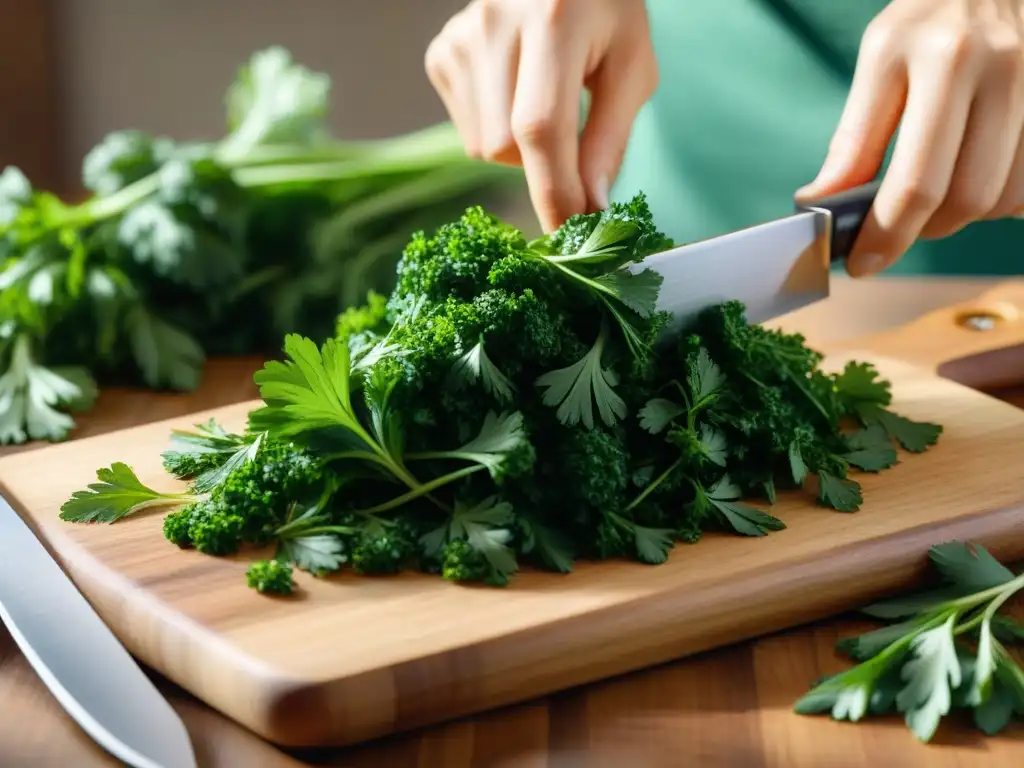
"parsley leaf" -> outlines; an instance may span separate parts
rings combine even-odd
[[[885,431],[879,425],[874,425],[847,436],[846,441],[849,451],[841,456],[846,462],[865,471],[878,472],[894,465],[898,460],[898,455]]]
[[[353,409],[350,386],[350,359],[347,345],[330,338],[320,348],[312,341],[297,334],[290,334],[285,337],[284,350],[289,359],[282,361],[271,360],[253,376],[266,405],[250,413],[250,429],[264,431],[281,438],[293,438],[316,431],[335,428],[343,429],[355,442],[368,446],[372,441],[360,424]]]
[[[491,571],[491,579],[498,583],[505,583],[518,569],[515,553],[508,545],[512,536],[508,527],[513,521],[511,505],[506,502],[499,502],[492,495],[471,507],[457,501],[454,512],[446,525],[427,534],[420,539],[427,557],[437,557],[446,541],[465,539],[472,549],[484,557]]]
[[[626,403],[612,388],[618,383],[618,378],[610,368],[603,368],[601,362],[605,343],[607,338],[606,329],[602,328],[592,348],[578,361],[570,366],[543,374],[535,383],[546,390],[543,395],[543,403],[550,407],[558,406],[557,416],[562,423],[569,426],[581,422],[588,428],[594,428],[593,408],[595,401],[601,418],[610,427],[626,415]]]
[[[891,385],[887,382],[880,379],[877,369],[872,364],[864,362],[848,362],[841,373],[834,377],[834,387],[841,401],[845,403],[848,409],[857,404],[875,404],[879,406],[887,406],[891,401]]]
[[[503,414],[499,415],[489,412],[485,418],[479,434],[472,440],[456,450],[452,454],[486,466],[493,475],[498,473],[507,455],[521,445],[525,439],[523,428],[523,418],[521,413]]]
[[[701,348],[696,358],[690,365],[687,379],[693,400],[691,408],[695,410],[708,402],[719,390],[725,382],[725,377],[720,367],[713,362],[706,349]]]
[[[727,449],[727,442],[724,434],[710,427],[706,424],[702,424],[700,432],[700,447],[706,459],[721,467],[725,467],[728,450]]]
[[[519,449],[527,446],[526,434],[523,428],[523,418],[520,412],[498,414],[489,411],[478,435],[459,448],[451,451],[438,451],[407,454],[406,459],[451,459],[468,461],[487,468],[493,479],[500,480],[503,476],[504,467],[510,456]]]
[[[567,538],[558,530],[539,521],[536,516],[520,513],[518,517],[519,526],[523,533],[523,540],[522,551],[526,554],[533,554],[546,566],[560,573],[568,573],[572,571],[573,563],[573,551]]]
[[[808,472],[808,468],[802,456],[800,444],[795,440],[789,444],[788,455],[791,474],[795,484],[801,485],[807,477]]]
[[[156,388],[165,386],[180,391],[193,391],[199,386],[205,363],[205,357],[202,347],[188,334],[152,313],[143,304],[136,304],[129,312],[126,319],[126,326],[129,331],[132,352],[147,385]]]
[[[7,371],[0,376],[0,443],[21,442],[27,439],[63,440],[75,423],[67,414],[57,411],[57,407],[87,406],[95,395],[95,384],[83,369],[49,369],[37,363],[32,354],[30,341],[27,336],[20,335],[14,340]]]
[[[347,560],[342,542],[337,536],[326,534],[314,534],[285,538],[281,541],[278,558],[294,563],[300,569],[319,575],[338,570]]]
[[[149,507],[188,503],[196,499],[194,495],[179,493],[164,493],[156,491],[141,483],[129,466],[120,462],[116,462],[108,468],[102,468],[97,471],[98,483],[89,484],[88,490],[75,492],[61,508],[60,519],[72,522],[99,522],[110,523]]]
[[[251,440],[243,443],[221,464],[202,473],[191,482],[191,487],[194,492],[202,493],[210,491],[224,482],[234,471],[255,460],[263,439],[263,433],[258,433]]]
[[[487,355],[482,338],[470,350],[456,360],[451,371],[451,380],[457,385],[467,382],[472,383],[480,382],[484,390],[503,403],[511,400],[515,389],[514,385],[494,364]]]
[[[856,414],[861,422],[867,427],[878,426],[891,438],[896,440],[905,450],[915,453],[920,453],[936,443],[943,430],[941,425],[928,422],[916,422],[873,404],[868,403],[856,406]]]
[[[850,638],[845,638],[836,644],[836,650],[853,660],[860,661],[872,658],[913,630],[920,625],[920,621],[914,620],[890,625]]]
[[[270,144],[309,144],[325,137],[324,121],[330,82],[327,76],[313,72],[295,63],[287,50],[279,46],[272,46],[254,55],[229,90],[227,98],[231,134],[221,142],[217,152],[219,159],[228,160],[247,155],[256,146]]]
[[[898,695],[896,701],[898,710],[904,713],[907,724],[922,741],[930,741],[942,716],[948,714],[952,703],[953,690],[959,686],[962,680],[961,669],[954,642],[953,629],[956,618],[952,615],[942,624],[915,636],[911,642],[912,658],[904,664],[902,676],[907,685]]]
[[[652,434],[657,434],[665,430],[675,418],[686,413],[686,408],[670,400],[662,398],[651,398],[639,412],[640,426]]]
[[[979,544],[952,541],[933,547],[929,552],[929,560],[946,581],[962,589],[965,594],[989,589],[1007,584],[1015,578],[1014,573],[996,560],[987,549]]]
[[[707,501],[717,513],[721,521],[737,533],[748,536],[763,536],[772,531],[784,530],[786,526],[782,521],[762,511],[738,501],[742,495],[741,489],[725,475],[705,493]]]
[[[822,681],[796,703],[794,709],[795,713],[808,715],[829,712],[834,719],[857,722],[870,712],[883,712],[895,697],[898,683],[894,683],[894,676],[898,681],[899,655],[880,654],[872,659]]]
[[[858,510],[863,502],[860,486],[856,481],[840,478],[824,471],[818,471],[819,489],[818,500],[824,505],[829,506],[841,512],[853,512]]]
[[[639,227],[636,222],[625,219],[603,216],[594,228],[575,254],[564,256],[551,256],[552,261],[564,262],[568,261],[575,262],[591,263],[605,260],[610,257],[620,254],[626,247],[626,242],[635,236],[639,232]]]
[[[990,624],[993,636],[1002,643],[1007,644],[1017,644],[1024,643],[1024,625],[1010,617],[1000,615],[996,615],[991,618]]]
[[[978,704],[974,705],[973,716],[975,725],[987,735],[995,735],[1004,729],[1010,722],[1014,714],[1024,714],[1024,679],[1018,666],[1003,653],[997,659],[996,674],[991,680],[991,687],[986,697]]]
[[[648,269],[635,273],[619,268],[597,278],[596,282],[601,285],[606,286],[609,292],[623,304],[642,318],[649,318],[655,311],[659,292],[663,279],[661,275],[653,270]]]
[[[649,564],[657,564],[664,563],[668,557],[668,552],[674,547],[674,530],[649,527],[633,523],[632,527],[637,554],[640,560]]]

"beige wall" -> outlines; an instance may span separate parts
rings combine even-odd
[[[422,59],[428,41],[466,0],[62,0],[60,13],[61,63],[66,121],[64,127],[68,158],[77,172],[82,155],[109,130],[130,127],[167,134],[180,139],[214,138],[223,132],[222,97],[239,64],[255,49],[276,43],[288,47],[299,61],[333,76],[332,123],[339,136],[367,137],[409,130],[444,118],[444,113],[423,72]]]

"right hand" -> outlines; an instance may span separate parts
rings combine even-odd
[[[441,98],[470,156],[524,167],[532,202],[545,232],[550,232],[572,215],[607,207],[609,186],[617,175],[636,114],[657,88],[657,69],[644,0],[473,0],[449,21],[426,51],[425,64],[428,77]],[[584,87],[591,93],[590,111],[581,136],[579,126],[581,97]]]

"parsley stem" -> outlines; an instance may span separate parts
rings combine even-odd
[[[1008,600],[1024,587],[1024,574],[1022,574],[1003,585],[1003,589],[992,601],[987,607],[983,614],[985,622],[991,620],[1001,606]]]
[[[1012,580],[976,593],[949,601],[946,605],[951,608],[958,608],[969,609],[977,606],[991,599],[1002,595],[1004,591],[1009,593],[999,602],[999,606],[1007,599],[1024,587],[1024,574],[1020,574]]]
[[[373,514],[393,509],[427,494],[431,491],[479,471],[486,469],[483,465],[475,465],[470,467],[466,467],[448,474],[435,478],[404,494],[370,508],[359,510],[355,514]]]
[[[122,213],[156,192],[159,188],[159,176],[153,173],[109,195],[92,199],[84,203],[69,208],[59,226],[77,228],[102,221]]]
[[[626,507],[624,511],[628,512],[632,510],[641,503],[679,467],[684,459],[680,457],[657,477],[628,505]]]

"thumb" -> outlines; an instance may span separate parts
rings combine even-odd
[[[905,101],[906,83],[893,62],[873,55],[862,55],[858,63],[844,109],[830,143],[828,152],[816,178],[796,192],[796,199],[803,200],[830,195],[868,182],[875,177],[882,165],[889,142],[898,125]]]
[[[607,56],[588,84],[591,95],[591,107],[580,141],[579,169],[591,209],[607,208],[609,204],[609,188],[619,171],[636,115],[657,88],[657,66],[653,52],[648,46],[641,52],[632,47],[620,54]]]

